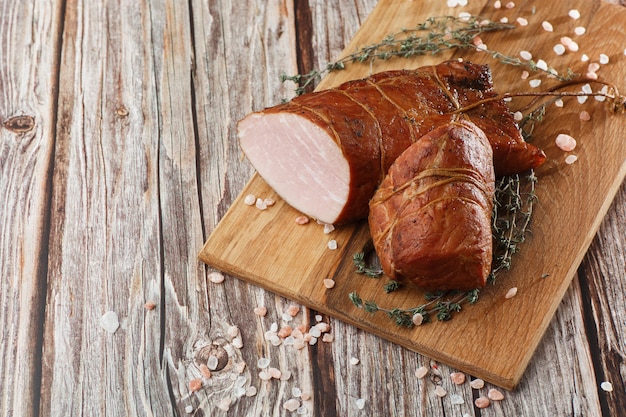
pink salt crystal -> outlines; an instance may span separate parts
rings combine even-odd
[[[565,163],[569,165],[570,165],[576,162],[578,158],[576,155],[568,155],[565,159]]]
[[[421,366],[415,371],[415,375],[418,379],[422,379],[423,378],[427,375],[429,371],[427,367],[423,366]]]
[[[267,198],[263,200],[265,204],[267,207],[271,207],[271,206],[275,205],[275,200],[271,198]]]
[[[451,381],[456,385],[461,385],[465,382],[466,378],[465,374],[461,372],[454,372],[450,374]]]
[[[331,279],[324,279],[323,281],[324,285],[327,289],[331,289],[332,288],[335,286],[335,281]]]
[[[288,325],[286,325],[279,330],[278,335],[281,338],[285,338],[291,335],[292,331],[292,327]]]
[[[600,64],[596,62],[591,62],[588,66],[588,72],[597,72],[600,68]]]
[[[591,117],[589,113],[589,112],[583,110],[582,112],[581,110],[579,117],[581,121],[588,121],[592,118]]]
[[[270,367],[267,372],[268,372],[271,377],[272,378],[276,379],[280,379],[280,378],[282,374],[280,370],[276,368],[272,367]]]
[[[294,317],[299,313],[300,309],[300,307],[296,305],[291,305],[287,308],[286,313],[293,317]]]
[[[529,72],[525,70],[523,70],[521,75],[521,79],[525,80],[526,79],[529,77]]]
[[[508,299],[512,298],[516,295],[518,290],[517,287],[513,287],[509,289],[505,295],[505,298]]]
[[[592,80],[597,80],[598,78],[598,74],[594,72],[589,72],[586,74],[586,78]]]
[[[264,210],[267,209],[267,205],[263,199],[259,198],[258,197],[255,203],[256,208],[260,210]]]
[[[499,9],[503,6],[502,5],[500,0],[496,0],[494,3],[494,7],[495,9]]]
[[[296,399],[293,398],[288,400],[283,404],[283,408],[288,411],[292,412],[298,409],[299,406],[300,408],[300,402]]]
[[[298,216],[297,218],[296,216],[295,222],[300,225],[304,225],[308,223],[309,223],[310,219],[306,216]]]
[[[423,323],[424,319],[423,315],[419,313],[415,313],[412,317],[412,322],[415,326],[419,326]]]
[[[442,387],[443,386],[437,385],[434,391],[435,395],[436,395],[439,397],[443,397],[447,395],[447,391]]]
[[[264,307],[255,307],[254,310],[253,310],[256,315],[262,317],[266,316],[267,312],[267,309]]]
[[[576,140],[571,136],[563,133],[556,136],[555,142],[556,146],[560,149],[567,152],[574,150],[576,146]]]
[[[511,9],[515,7],[515,3],[513,2],[508,2],[505,6],[507,9]]]
[[[334,338],[334,336],[333,335],[329,333],[325,333],[322,337],[322,341],[326,343],[328,343],[333,342]]]
[[[543,29],[548,32],[552,32],[553,31],[553,27],[551,23],[548,21],[543,21],[542,24]]]
[[[482,409],[489,407],[490,403],[490,401],[487,397],[481,396],[475,400],[475,404],[477,408]]]
[[[485,384],[484,380],[478,378],[473,380],[470,383],[471,388],[475,389],[479,389],[483,388]]]
[[[491,400],[496,401],[500,401],[504,399],[504,397],[503,393],[496,389],[490,389],[488,392],[488,398]]]
[[[528,20],[522,17],[518,17],[517,20],[516,20],[520,27],[521,26],[528,26]]]
[[[248,194],[244,199],[244,203],[247,205],[251,206],[255,204],[256,202],[256,197],[252,194]]]

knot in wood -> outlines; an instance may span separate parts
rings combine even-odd
[[[211,344],[203,347],[196,353],[195,357],[195,361],[198,365],[203,364],[207,365],[209,369],[213,372],[222,370],[227,366],[229,359],[227,351],[221,346],[215,344]]]
[[[35,121],[34,117],[27,115],[21,115],[12,117],[3,122],[3,126],[7,129],[13,132],[18,133],[25,133],[33,129],[35,125]]]

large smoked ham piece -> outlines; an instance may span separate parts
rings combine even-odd
[[[492,255],[492,236],[491,225],[495,180],[492,159],[492,149],[484,133],[473,122],[458,120],[437,128],[409,147],[394,163],[370,203],[369,224],[371,236],[385,274],[392,279],[412,283],[422,288],[433,290],[468,290],[484,286],[491,269]]]
[[[382,72],[361,80],[351,81],[336,88],[299,96],[289,102],[249,115],[238,123],[238,135],[242,150],[264,180],[289,204],[300,211],[323,222],[337,224],[367,218],[369,201],[390,166],[401,153],[420,138],[437,127],[447,124],[460,112],[464,112],[488,137],[493,149],[495,170],[498,175],[522,172],[539,165],[546,159],[542,151],[524,141],[512,116],[502,100],[490,100],[463,111],[467,107],[495,96],[489,67],[465,62],[449,61],[441,64],[417,69]]]

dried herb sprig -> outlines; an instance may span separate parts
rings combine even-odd
[[[493,22],[477,16],[462,17],[450,16],[440,16],[429,18],[424,22],[411,29],[403,29],[387,36],[379,42],[365,46],[354,52],[334,62],[329,63],[322,69],[314,69],[306,74],[289,75],[281,74],[281,82],[291,81],[297,84],[296,94],[300,95],[307,91],[328,72],[344,69],[348,64],[355,63],[373,62],[379,60],[387,60],[395,57],[408,58],[428,54],[433,55],[449,49],[476,49],[475,38],[483,33],[496,31],[516,29],[515,25],[498,22]],[[497,59],[505,60],[513,62],[517,65],[523,65],[524,62],[499,53]],[[489,51],[493,54],[497,53]]]

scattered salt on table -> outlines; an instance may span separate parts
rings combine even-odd
[[[447,395],[447,391],[442,387],[443,386],[437,385],[434,391],[435,395],[439,397],[443,397]]]
[[[427,367],[423,366],[421,366],[415,371],[415,375],[418,379],[422,379],[423,378],[427,375],[429,371]]]
[[[245,204],[251,206],[255,204],[256,202],[256,196],[252,194],[247,194],[244,200],[244,202]]]
[[[555,143],[558,148],[564,151],[568,152],[574,150],[576,146],[576,141],[572,136],[565,134],[561,133],[563,134],[558,134],[555,140]]]
[[[113,311],[109,311],[102,315],[99,321],[102,328],[108,332],[112,334],[116,332],[120,325],[117,313]]]
[[[490,389],[488,392],[488,398],[491,400],[496,401],[500,401],[504,399],[504,396],[502,392],[496,389]]]
[[[224,275],[222,273],[215,271],[214,271],[210,273],[208,277],[211,282],[217,284],[222,283],[225,279]]]
[[[542,23],[542,27],[545,31],[549,32],[553,32],[553,25],[548,21],[543,21]]]
[[[578,158],[576,155],[568,155],[565,159],[565,163],[569,165],[570,165],[576,162]]]
[[[474,389],[481,389],[483,388],[485,384],[484,380],[478,378],[476,379],[475,379],[470,382],[470,386]]]
[[[327,245],[330,250],[336,250],[338,247],[337,241],[333,239],[334,240],[330,240]]]
[[[513,287],[509,289],[505,295],[505,298],[508,299],[512,298],[516,295],[518,290],[517,287]]]

